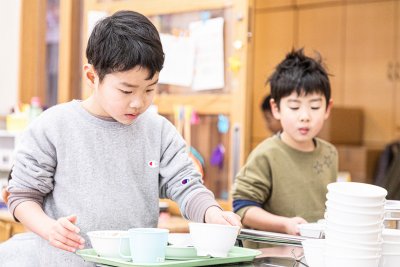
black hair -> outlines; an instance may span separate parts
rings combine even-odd
[[[265,112],[265,111],[272,112],[270,103],[271,97],[270,93],[269,95],[265,96],[261,105],[261,110]]]
[[[133,11],[118,11],[112,15],[101,20],[96,24],[89,38],[86,53],[89,64],[92,64],[99,77],[100,83],[107,73],[126,71],[138,66],[148,69],[150,74],[149,79],[153,77],[155,73],[161,71],[164,63],[164,54],[158,31],[148,18],[141,14]]]
[[[327,71],[323,66],[321,58],[319,54],[317,60],[304,55],[303,48],[298,50],[293,50],[287,54],[284,60],[278,64],[273,74],[269,78],[267,82],[269,82],[271,87],[271,96],[279,108],[280,101],[282,98],[291,95],[294,91],[299,95],[303,93],[306,95],[312,93],[320,93],[324,95],[326,99],[327,107],[331,97],[331,89]]]

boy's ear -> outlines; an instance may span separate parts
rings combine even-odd
[[[84,72],[84,75],[86,82],[91,89],[93,89],[95,87],[96,73],[92,65],[90,64],[85,64],[83,68]]]
[[[280,120],[280,113],[279,108],[277,104],[274,99],[271,99],[270,101],[271,111],[275,119]]]
[[[331,98],[328,103],[328,105],[326,109],[324,120],[325,118],[325,120],[328,119],[329,116],[333,105],[333,101]]]

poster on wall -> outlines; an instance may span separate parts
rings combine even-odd
[[[165,59],[163,68],[160,73],[159,78],[159,84],[167,84],[190,87],[192,83],[193,78],[194,62],[194,42],[190,37],[186,36],[177,36],[169,34],[160,34],[162,44],[165,55]]]
[[[190,23],[189,27],[190,35],[195,44],[195,51],[194,74],[192,86],[192,89],[197,91],[202,90],[207,90],[220,89],[224,87],[224,48],[223,31],[224,19],[220,17]]]

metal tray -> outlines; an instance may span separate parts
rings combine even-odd
[[[167,258],[165,262],[161,263],[143,264],[144,263],[137,264],[133,263],[110,258],[101,257],[97,255],[94,249],[90,249],[78,250],[76,253],[84,259],[85,261],[92,262],[99,264],[103,264],[111,266],[125,267],[140,266],[183,266],[187,267],[192,266],[196,266],[217,265],[222,264],[243,262],[252,261],[256,256],[261,254],[261,251],[252,249],[238,247],[234,246],[231,250],[226,258],[205,258],[200,257],[197,259],[181,259],[183,260],[169,259]]]

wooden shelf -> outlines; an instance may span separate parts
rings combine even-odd
[[[231,96],[226,94],[204,94],[182,95],[171,95],[164,94],[160,95],[157,95],[154,102],[158,107],[158,112],[161,114],[174,114],[174,106],[179,105],[191,105],[195,111],[199,114],[215,115],[220,114],[231,114]]]
[[[169,0],[167,6],[163,0],[143,1],[134,1],[136,2],[128,1],[103,1],[91,0],[89,6],[96,6],[96,9],[106,11],[111,14],[119,10],[134,10],[141,13],[145,14],[148,16],[163,14],[167,14],[196,11],[203,10],[221,9],[229,7],[233,5],[233,0],[204,0],[200,1],[184,0]]]

